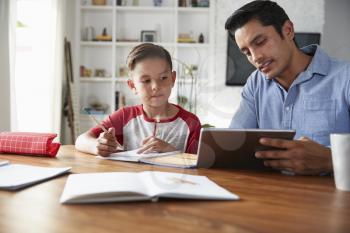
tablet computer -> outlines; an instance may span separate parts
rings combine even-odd
[[[271,170],[271,169],[263,165],[263,160],[255,157],[255,152],[265,150],[281,150],[277,148],[264,146],[259,143],[259,139],[263,137],[272,138],[276,138],[292,140],[295,134],[295,130],[278,130],[256,129],[238,129],[216,128],[206,128],[201,130],[199,142],[197,167],[202,168],[225,168],[244,169],[267,170]]]

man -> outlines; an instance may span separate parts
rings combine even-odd
[[[321,174],[332,171],[332,165],[329,135],[333,133],[350,132],[350,116],[349,112],[350,100],[350,65],[330,58],[318,45],[312,45],[299,49],[294,40],[294,29],[293,24],[283,9],[274,2],[270,1],[254,1],[245,5],[233,13],[226,22],[225,27],[236,42],[241,51],[246,55],[250,63],[257,68],[249,77],[242,93],[242,101],[230,124],[230,128],[256,128],[279,129],[296,129],[296,140],[287,140],[263,138],[259,142],[264,145],[276,147],[282,149],[275,151],[260,151],[255,154],[256,158],[266,159],[263,164],[273,168],[298,174]]]

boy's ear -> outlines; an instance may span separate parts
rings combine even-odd
[[[172,77],[171,76],[172,79],[172,86],[174,86],[176,79],[176,71],[172,71],[172,75],[171,73]]]
[[[132,79],[129,78],[127,81],[127,84],[130,89],[136,94],[137,94],[137,91],[134,83]]]

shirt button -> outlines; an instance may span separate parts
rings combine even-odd
[[[289,105],[288,107],[285,108],[286,111],[289,111],[290,109]]]

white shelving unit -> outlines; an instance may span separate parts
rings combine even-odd
[[[200,82],[204,82],[213,77],[214,65],[210,58],[214,55],[214,17],[215,1],[210,1],[210,7],[178,7],[178,0],[162,0],[162,6],[153,6],[153,0],[146,0],[138,1],[139,6],[131,6],[133,1],[127,1],[127,6],[119,6],[115,5],[117,1],[106,1],[108,5],[98,6],[92,5],[91,1],[81,0],[76,0],[76,38],[74,52],[78,54],[75,64],[75,77],[79,77],[79,108],[89,107],[92,103],[100,103],[108,108],[106,112],[94,115],[101,120],[116,109],[115,96],[116,91],[125,96],[126,105],[139,104],[138,98],[132,94],[126,84],[127,77],[121,76],[120,70],[126,67],[125,63],[127,55],[133,47],[141,43],[141,31],[156,31],[156,41],[152,42],[167,48],[173,58],[174,68],[177,72],[177,82],[171,96],[171,102],[178,103],[178,94],[186,98],[194,105]],[[88,27],[93,27],[95,35],[102,34],[103,29],[107,28],[107,34],[112,36],[112,41],[87,41],[84,33]],[[82,133],[94,125],[85,114],[80,113],[80,129]],[[189,33],[197,43],[179,43],[177,40],[180,33]],[[193,77],[196,81],[192,81],[186,73],[184,67],[195,65],[198,69]],[[81,65],[92,71],[91,77],[82,77],[80,69]],[[95,72],[96,68],[105,71],[104,77],[96,77]],[[198,43],[198,39],[201,32],[204,37],[204,43]],[[192,113],[197,109],[191,108]],[[192,92],[192,97],[188,95]]]

